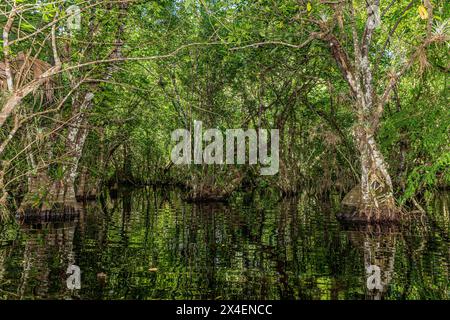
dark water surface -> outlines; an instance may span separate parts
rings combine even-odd
[[[449,299],[449,195],[441,195],[429,208],[433,222],[420,222],[401,228],[365,228],[345,227],[336,220],[329,206],[312,197],[303,195],[295,199],[271,201],[260,198],[237,197],[231,204],[208,204],[196,205],[183,202],[178,191],[147,189],[118,195],[118,199],[86,204],[85,210],[76,221],[63,223],[15,224],[0,225],[0,298],[5,299],[380,299]],[[73,264],[79,266],[81,271],[81,289],[72,291],[67,288],[67,267]],[[376,270],[380,271],[379,289],[368,290],[367,277],[376,274]],[[371,274],[366,270],[371,264]],[[370,284],[378,284],[374,279]]]

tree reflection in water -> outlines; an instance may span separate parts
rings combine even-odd
[[[448,298],[448,233],[445,224],[448,220],[422,224],[418,223],[403,228],[357,227],[346,227],[337,222],[329,203],[306,194],[280,201],[272,200],[266,196],[238,196],[230,203],[189,204],[183,201],[180,191],[147,188],[142,190],[119,193],[117,198],[106,198],[101,201],[88,203],[77,221],[70,222],[15,225],[2,225],[0,255],[0,296],[9,299],[44,298],[120,299],[387,299]],[[81,290],[69,291],[66,286],[68,264],[75,264],[81,267]],[[366,268],[371,265],[379,266],[381,273],[382,290],[368,290]],[[449,206],[444,200],[445,206],[433,206],[434,210],[444,210]]]

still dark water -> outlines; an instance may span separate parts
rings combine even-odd
[[[63,223],[17,224],[0,225],[0,298],[5,299],[381,299],[449,299],[449,264],[450,260],[449,237],[449,195],[441,195],[428,206],[432,222],[416,222],[406,227],[375,229],[345,227],[336,221],[330,205],[306,195],[283,201],[272,201],[264,197],[237,196],[230,204],[210,204],[196,205],[183,202],[178,191],[147,189],[120,194],[116,200],[87,204],[85,210],[76,221]],[[68,265],[78,265],[81,271],[81,289],[72,291],[66,287]],[[368,275],[375,275],[370,284],[377,284],[378,289],[369,290],[367,284]],[[368,274],[366,269],[371,265],[373,270]],[[376,279],[376,270],[380,270],[380,277]]]

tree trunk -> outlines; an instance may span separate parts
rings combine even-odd
[[[61,181],[55,181],[49,193],[54,195],[52,202],[60,203],[67,209],[77,208],[75,187],[75,183],[78,173],[78,169],[83,150],[89,131],[86,127],[88,123],[86,114],[92,107],[92,102],[94,95],[99,89],[99,84],[95,83],[90,86],[89,91],[85,94],[82,103],[74,99],[72,114],[75,116],[68,130],[66,146],[66,151],[69,157],[68,164],[64,169],[64,175]],[[127,2],[120,5],[119,19],[120,20],[116,37],[116,43],[111,58],[117,58],[121,57],[121,48],[123,44],[122,40],[126,14],[128,7]],[[117,68],[116,64],[112,64],[107,69],[104,75],[104,80],[110,79]]]
[[[80,114],[69,129],[68,133],[68,137],[66,145],[66,149],[69,154],[69,166],[66,168],[62,183],[63,184],[65,197],[69,202],[76,202],[75,184],[76,176],[77,178],[78,165],[81,158],[84,145],[88,133],[88,129],[81,126],[88,124],[85,122],[85,114],[92,105],[93,93],[87,93],[80,107],[76,108],[80,113]]]
[[[356,144],[360,154],[361,164],[361,197],[359,207],[359,215],[370,221],[389,221],[396,220],[398,211],[393,194],[393,188],[391,178],[388,172],[386,163],[380,151],[374,136],[373,130],[367,125],[357,125],[355,137],[356,139]]]
[[[331,54],[335,60],[344,78],[349,85],[351,94],[355,101],[355,108],[357,116],[357,123],[355,131],[355,143],[360,154],[361,168],[361,180],[359,193],[355,188],[344,198],[342,202],[357,209],[357,214],[349,217],[345,214],[341,217],[356,220],[374,222],[384,222],[397,220],[399,216],[394,197],[391,178],[388,172],[386,163],[375,140],[375,133],[378,127],[390,91],[397,80],[391,80],[383,95],[379,97],[373,84],[372,70],[369,57],[373,32],[377,25],[374,14],[379,8],[379,1],[375,0],[371,4],[366,6],[368,16],[362,37],[359,39],[354,21],[355,15],[353,6],[350,2],[350,14],[353,22],[350,26],[352,33],[354,62],[352,63],[347,51],[336,36],[330,33],[326,24],[318,23],[322,33],[319,37],[326,41],[330,47]]]

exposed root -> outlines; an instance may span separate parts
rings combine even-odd
[[[391,208],[373,208],[359,209],[352,207],[344,207],[344,210],[335,215],[341,222],[358,225],[403,225],[413,221],[420,221],[424,224],[427,219],[426,213],[418,210],[406,211],[402,208],[397,207]]]
[[[65,206],[61,207],[55,206],[50,209],[29,209],[18,211],[16,217],[21,220],[25,222],[36,221],[69,221],[73,220],[78,217],[81,211],[81,207],[77,205],[75,206]]]

